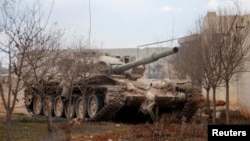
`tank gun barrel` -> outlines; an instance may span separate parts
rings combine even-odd
[[[147,64],[152,62],[156,61],[161,58],[174,54],[178,52],[178,47],[174,47],[173,49],[164,51],[160,53],[154,53],[151,55],[136,61],[128,63],[123,65],[117,66],[114,68],[112,68],[113,73],[116,73],[117,74],[130,69],[138,66],[141,65]]]

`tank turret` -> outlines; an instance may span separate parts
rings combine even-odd
[[[143,76],[143,74],[145,70],[144,65],[147,64],[154,62],[161,58],[174,54],[178,52],[178,47],[174,47],[173,49],[164,51],[159,53],[154,53],[149,56],[143,58],[136,61],[131,62],[127,63],[116,61],[118,60],[106,59],[100,59],[97,63],[96,65],[97,69],[98,72],[103,74],[110,75],[121,75],[126,74],[124,75],[129,75],[130,78],[137,79]]]
[[[162,53],[154,53],[151,55],[136,61],[128,63],[123,65],[119,65],[112,68],[112,72],[116,74],[119,74],[125,71],[138,66],[148,64],[152,62],[156,61],[161,58],[174,54],[178,52],[178,48],[176,47],[173,48],[173,49],[161,52]]]

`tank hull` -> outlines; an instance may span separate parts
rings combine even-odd
[[[26,88],[25,95],[25,102],[27,110],[36,114],[39,112],[34,112],[36,105],[34,104],[35,98],[39,96],[43,107],[47,106],[45,101],[49,98],[52,106],[51,112],[53,116],[71,118],[77,117],[86,119],[88,121],[107,121],[115,119],[121,115],[125,113],[130,116],[133,117],[135,113],[143,115],[149,115],[155,111],[156,107],[159,111],[159,114],[163,114],[176,111],[181,115],[177,118],[181,118],[191,111],[193,111],[192,115],[188,117],[189,120],[198,108],[195,103],[192,107],[185,105],[190,105],[190,101],[192,101],[193,92],[189,92],[185,93],[185,90],[171,91],[166,91],[166,89],[158,88],[144,89],[133,84],[133,89],[131,89],[131,83],[117,80],[106,76],[96,76],[92,79],[103,80],[101,81],[93,81],[88,85],[84,85],[83,81],[79,81],[74,84],[78,87],[74,87],[71,99],[70,99],[69,95],[65,94],[65,90],[63,86],[58,83],[43,83],[48,85],[45,94],[48,95],[39,94],[34,84]],[[79,87],[80,85],[88,92],[83,94]],[[46,115],[44,111],[39,113],[40,114]],[[71,104],[73,108],[69,110]],[[61,102],[61,108],[60,105],[60,100]],[[181,112],[184,110],[185,113]]]

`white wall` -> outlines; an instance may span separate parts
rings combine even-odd
[[[239,98],[240,108],[243,115],[245,115],[245,116],[250,118],[250,72],[243,72],[245,73],[241,73],[240,76],[239,87],[240,85],[239,90]]]
[[[235,79],[234,77],[230,84],[229,93],[230,97],[229,98],[229,102],[230,108],[231,110],[235,110],[239,108],[238,106],[238,104],[239,106],[238,101],[239,85],[237,83],[239,82],[235,80]],[[219,100],[227,101],[226,100],[226,90],[224,86],[223,86],[216,88],[216,101]],[[212,89],[210,89],[210,99],[212,102],[213,96]],[[204,96],[206,96],[206,92],[204,89],[203,92]]]

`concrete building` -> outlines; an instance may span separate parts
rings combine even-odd
[[[242,114],[246,116],[246,117],[250,117],[250,104],[249,99],[250,101],[249,88],[248,90],[250,83],[250,62],[246,62],[245,64],[245,68],[244,72],[239,72],[234,75],[231,82],[230,87],[230,96],[231,102],[230,100],[231,107],[239,108],[241,110]],[[226,28],[232,25],[229,24],[233,23],[231,35],[236,37],[237,35],[238,37],[239,32],[246,33],[247,35],[245,42],[244,40],[243,48],[245,47],[249,47],[250,45],[250,34],[249,30],[250,22],[250,14],[243,15],[239,15],[235,16],[236,15],[228,16],[219,16],[214,12],[208,12],[207,16],[205,18],[205,24],[207,20],[212,18],[215,21],[219,22],[220,19],[226,20],[224,22]],[[217,90],[219,93],[217,94],[218,98],[224,99],[225,97],[225,89],[221,88]],[[217,26],[217,28],[222,28],[218,26]]]
[[[249,33],[250,25],[250,14],[242,15],[236,15],[238,16],[232,15],[224,15],[220,16],[218,15],[214,12],[208,12],[206,16],[204,17],[201,32],[206,34],[206,33],[210,32],[207,30],[211,30],[215,31],[213,35],[214,36],[224,34],[230,34],[232,38],[236,37],[241,33],[246,33],[246,39],[243,44],[243,49],[245,46],[245,48],[250,46],[250,31]],[[245,68],[244,72],[239,72],[235,74],[231,80],[230,85],[230,107],[232,110],[235,109],[240,109],[241,113],[247,117],[250,117],[250,101],[249,103],[250,98],[249,89],[248,89],[250,85],[250,62],[246,62],[245,64]],[[216,96],[217,100],[225,100],[226,95],[225,88],[223,85],[222,86],[217,88]],[[185,40],[191,40],[193,35],[180,40],[181,43]],[[212,92],[210,91],[211,92],[210,97],[212,100]],[[227,32],[230,27],[231,29],[229,33]],[[219,26],[222,25],[224,26]]]

